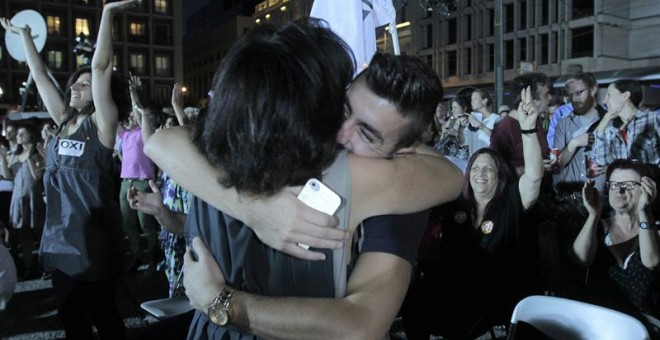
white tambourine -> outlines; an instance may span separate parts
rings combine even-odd
[[[44,48],[47,37],[47,32],[46,23],[43,17],[37,12],[33,10],[24,10],[19,12],[10,20],[12,25],[19,27],[24,27],[29,24],[32,37],[36,47],[39,52]],[[20,35],[7,31],[5,34],[5,42],[8,53],[16,60],[20,62],[26,61],[26,56],[23,44]]]

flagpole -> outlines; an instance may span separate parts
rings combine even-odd
[[[400,48],[399,41],[398,30],[396,26],[396,11],[393,6],[389,6],[388,9],[388,13],[390,17],[390,24],[389,22],[390,33],[392,36],[392,42],[395,56],[396,55],[400,55]]]

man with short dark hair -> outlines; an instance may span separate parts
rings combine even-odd
[[[315,97],[326,92],[315,93],[312,84],[299,83],[296,88],[294,79],[287,78],[274,88],[274,79],[258,77],[262,87],[250,88],[257,100],[263,100],[263,110],[239,117],[234,116],[241,109],[231,103],[238,88],[220,87],[244,83],[238,78],[234,79],[231,65],[237,55],[230,55],[219,73],[214,92],[220,94],[211,104],[207,121],[199,134],[207,158],[219,168],[200,163],[195,178],[177,178],[178,182],[200,197],[239,218],[234,219],[215,210],[203,202],[193,203],[187,226],[193,234],[200,233],[211,253],[197,237],[192,242],[199,259],[195,262],[189,253],[184,268],[187,294],[198,311],[191,327],[190,337],[235,334],[237,328],[256,336],[272,338],[345,337],[378,338],[386,333],[404,297],[412,270],[410,245],[416,248],[419,239],[414,236],[420,228],[406,234],[404,228],[383,226],[383,230],[371,233],[366,226],[362,253],[356,260],[348,281],[346,295],[337,294],[337,282],[327,262],[301,262],[276,250],[281,249],[293,254],[320,260],[330,257],[330,252],[319,249],[305,250],[302,243],[318,248],[337,248],[347,233],[325,227],[334,217],[305,209],[295,196],[295,191],[271,184],[276,178],[269,178],[265,188],[279,194],[258,197],[240,196],[240,192],[256,194],[268,192],[246,183],[248,190],[240,190],[234,183],[244,183],[248,173],[258,185],[264,177],[250,162],[261,163],[264,150],[276,149],[287,163],[274,166],[289,166],[294,171],[309,168],[300,179],[322,175],[313,173],[318,161],[308,163],[305,156],[297,160],[289,158],[314,146],[299,143],[287,149],[274,148],[283,140],[296,137],[297,133],[290,137],[271,128],[286,128],[294,123],[302,135],[319,126],[309,122],[319,118],[333,122],[338,112],[327,105],[344,104],[343,100]],[[342,152],[322,178],[345,200],[337,215],[352,236],[359,222],[370,216],[386,213],[398,214],[419,210],[454,198],[460,192],[461,174],[451,163],[427,149],[417,149],[429,155],[412,155],[389,160],[360,157]],[[418,113],[429,117],[418,120],[398,112],[398,102],[383,98],[358,82],[349,89],[348,117],[332,139],[346,145],[347,150],[366,150],[372,155],[392,156],[412,149],[398,147],[400,140],[421,134],[429,123],[441,94],[441,87],[436,75],[420,61],[377,55],[372,63],[384,68],[411,65],[414,69],[403,72],[405,76],[415,75],[418,67],[422,72],[420,79],[430,79],[433,87],[424,94],[433,96],[435,103]],[[187,148],[173,163],[166,150],[181,150],[181,137],[188,138],[180,129],[158,133],[148,142],[147,153],[173,177],[189,174],[179,165],[199,162],[199,154]],[[283,215],[292,215],[288,224],[298,228],[300,219],[311,228],[275,244],[274,248],[265,247],[257,239],[277,231]],[[278,115],[278,110],[261,120],[258,115],[277,107],[277,101],[302,99],[312,102],[300,116]],[[289,46],[292,27],[289,23],[268,42],[279,43],[267,48],[279,58],[292,54]],[[383,92],[400,93],[402,102],[414,103],[416,87],[410,87],[411,82],[392,80]],[[302,48],[306,43],[298,41],[292,58],[334,64],[320,56],[306,56],[317,48]],[[253,154],[244,153],[225,156],[223,145],[235,141],[246,145],[229,147],[255,148]],[[239,51],[261,34],[268,37],[267,27],[259,27],[235,47]],[[338,70],[332,67],[318,76],[321,81],[336,82]],[[223,183],[235,188],[209,187],[208,183],[216,180],[218,170],[232,175],[220,174]],[[304,64],[304,72],[296,77],[326,69]],[[348,244],[339,254],[345,254],[348,260],[357,256]],[[276,90],[302,91],[296,96],[276,95]],[[270,97],[258,92],[264,86],[274,90]],[[293,215],[286,209],[272,211],[288,204],[293,208]],[[240,100],[242,107],[255,105],[253,101]],[[273,116],[282,118],[281,125],[271,123]],[[426,214],[415,223],[424,227]],[[257,60],[241,54],[240,61]],[[221,314],[230,318],[226,327],[227,320],[214,318]],[[226,137],[236,133],[242,140]],[[303,184],[289,180],[284,185]],[[261,137],[263,150],[256,148]],[[409,239],[395,238],[396,232]],[[246,171],[236,171],[242,163]],[[253,233],[242,225],[255,229]]]
[[[494,127],[491,137],[490,147],[496,151],[503,157],[514,172],[519,176],[524,172],[524,162],[522,140],[519,121],[506,114]],[[533,101],[538,104],[539,112],[540,115],[547,111],[549,102],[551,97],[550,90],[550,82],[546,75],[542,73],[530,73],[516,77],[512,83],[512,93],[520,93],[525,88],[530,87]],[[542,155],[544,159],[548,159],[549,151],[545,133],[539,120],[537,124],[536,132],[541,148]],[[520,101],[519,94],[514,103],[515,108]]]

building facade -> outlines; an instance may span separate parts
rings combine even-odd
[[[502,14],[503,40],[503,64],[505,81],[511,80],[521,72],[521,67],[540,71],[558,79],[554,86],[563,86],[560,76],[580,71],[594,72],[601,83],[611,82],[615,77],[629,76],[651,81],[660,70],[660,45],[656,42],[653,32],[660,29],[660,2],[651,0],[503,0]],[[495,32],[494,27],[494,0],[463,0],[457,2],[458,8],[447,16],[437,15],[416,5],[409,13],[415,50],[410,52],[426,59],[439,73],[445,86],[450,89],[468,86],[492,86],[494,75]]]
[[[555,86],[561,88],[566,75],[579,71],[594,72],[602,86],[622,76],[636,78],[645,82],[645,101],[660,104],[660,92],[651,82],[660,78],[660,46],[653,34],[660,29],[660,1],[650,0],[502,0],[502,37],[504,81],[509,81],[525,70],[541,71],[556,79]],[[434,1],[410,0],[406,1],[394,0],[397,10],[398,34],[402,53],[417,56],[427,61],[440,75],[449,97],[464,87],[484,87],[493,90],[495,71],[495,0],[447,0],[448,16],[421,6]],[[289,20],[305,16],[310,12],[313,0],[267,0],[257,4],[253,18],[256,23],[278,20]],[[392,52],[392,37],[381,27],[377,32],[379,50]]]
[[[150,103],[169,105],[172,86],[175,81],[183,79],[182,58],[182,35],[181,0],[143,0],[138,7],[116,14],[113,28],[114,66],[121,75],[127,77],[130,72],[141,77],[144,88],[144,95]],[[41,54],[60,87],[64,87],[70,74],[85,63],[85,56],[72,53],[80,41],[86,38],[94,42],[105,0],[2,0],[0,4],[0,16],[10,18],[20,11],[29,9],[34,10],[42,15],[47,27],[47,40]],[[19,104],[29,72],[26,64],[17,62],[7,52],[3,43],[0,47],[0,105],[7,107]],[[29,87],[29,95],[25,111],[39,110],[35,86]]]
[[[204,98],[212,86],[212,81],[220,63],[235,41],[255,25],[250,16],[254,12],[255,0],[242,1],[238,0],[216,1],[214,0],[188,17],[185,24],[184,44],[184,83],[188,90],[186,97],[186,106],[197,106],[199,100]]]

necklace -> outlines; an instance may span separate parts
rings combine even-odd
[[[630,261],[634,255],[635,253],[635,251],[632,251],[626,258],[624,261],[623,266],[624,271],[626,269],[627,269],[628,266]]]

